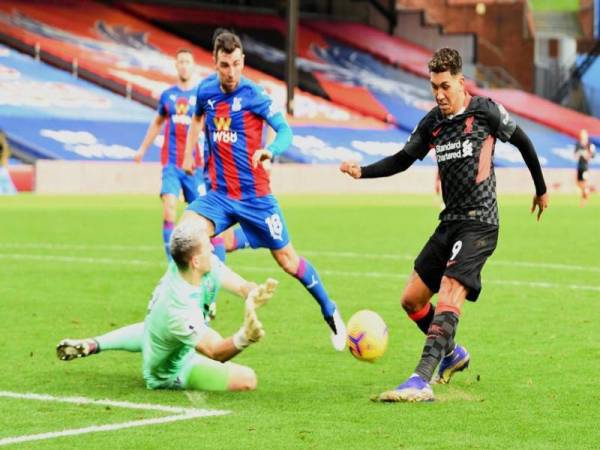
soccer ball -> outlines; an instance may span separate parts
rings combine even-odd
[[[386,325],[382,318],[375,312],[368,310],[361,310],[354,314],[347,323],[347,343],[350,351],[355,358],[364,361],[372,362],[381,357],[386,351],[388,340],[388,330]]]

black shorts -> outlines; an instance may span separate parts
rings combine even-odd
[[[443,275],[456,279],[468,289],[467,300],[476,301],[482,289],[480,275],[487,258],[492,255],[496,247],[498,238],[498,226],[475,221],[453,221],[449,222],[441,222],[416,259],[413,267],[428,288],[438,293]]]
[[[584,169],[578,168],[577,173],[577,181],[586,181],[587,179],[587,169]]]

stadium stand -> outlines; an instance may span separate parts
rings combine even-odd
[[[600,143],[600,120],[554,104],[539,97],[516,89],[500,89],[496,90],[479,88],[474,83],[470,83],[468,89],[475,94],[489,97],[503,104],[508,110],[519,114],[532,120],[574,137],[578,136],[580,128],[586,128],[596,143]],[[305,24],[325,34],[336,38],[345,43],[368,51],[378,57],[402,68],[416,73],[416,64],[409,58],[405,58],[405,53],[413,54],[412,46],[407,48],[400,39],[360,24],[323,21],[312,21]]]
[[[600,58],[595,60],[595,61],[583,76],[581,81],[583,86],[583,90],[584,90],[588,108],[591,114],[600,119]],[[582,56],[577,59],[581,60],[585,57]]]
[[[6,25],[0,33],[0,39],[19,49],[31,51],[36,49],[42,59],[47,59],[64,68],[71,69],[76,60],[79,74],[105,86],[115,82],[118,92],[131,91],[133,98],[152,104],[161,91],[175,81],[172,56],[179,47],[191,47],[196,57],[199,78],[213,71],[210,53],[127,14],[104,5],[92,2],[57,2],[40,8],[37,2],[8,1],[0,4],[0,18]],[[365,162],[377,159],[389,152],[388,146],[405,140],[407,134],[373,118],[364,117],[346,108],[298,90],[295,103],[295,116],[292,120],[296,137],[293,148],[285,155],[292,160],[303,162],[332,162],[350,156]],[[269,90],[275,101],[282,107],[285,101],[285,87],[282,82],[261,72],[248,68],[246,74]],[[377,142],[382,144],[374,151],[363,152],[364,142]],[[45,157],[53,157],[52,152],[46,151]],[[339,127],[335,134],[331,126]]]
[[[434,105],[427,80],[427,64],[432,52],[398,38],[382,41],[390,43],[389,54],[385,54],[374,42],[379,32],[367,27],[362,27],[360,38],[355,46],[349,47],[309,27],[312,22],[306,22],[307,26],[300,26],[298,66],[301,70],[300,82],[305,89],[318,83],[318,91],[336,103],[342,104],[354,110],[394,124],[403,131],[410,132],[426,111]],[[285,23],[282,19],[271,15],[217,11],[206,9],[141,4],[128,2],[120,4],[127,10],[206,48],[210,48],[211,35],[216,25],[234,27],[241,35],[249,63],[269,71],[271,75],[283,77],[283,73],[276,68],[282,68]],[[569,148],[574,141],[571,137],[523,117],[515,117],[529,134],[542,155],[545,167],[571,167],[573,163]],[[518,167],[523,165],[520,157],[511,146],[499,145],[496,160],[497,166]],[[370,45],[380,53],[381,58],[376,58],[366,51],[357,50],[359,42],[368,50]],[[409,56],[402,59],[403,65],[401,69],[394,56],[398,51]],[[397,40],[402,46],[401,50],[391,44]],[[372,40],[369,33],[374,33]],[[477,89],[472,83],[472,89]]]
[[[39,62],[28,56],[0,45],[0,66],[2,74],[0,81],[0,127],[7,133],[13,154],[30,161],[40,158],[71,160],[83,159],[92,160],[118,160],[131,159],[153,115],[153,111],[147,107],[101,88],[91,83],[74,77],[69,73]],[[155,146],[149,153],[148,160],[159,161],[158,151]]]
[[[371,28],[353,24],[309,21],[303,23],[299,38],[300,55],[305,64],[306,85],[324,98],[298,90],[295,105],[296,117],[292,119],[295,136],[294,143],[286,157],[299,162],[333,162],[351,158],[366,163],[397,151],[421,116],[432,104],[425,74],[431,52],[399,38],[392,38]],[[190,43],[191,38],[205,47],[215,25],[250,27],[253,33],[244,35],[246,48],[268,62],[268,57],[281,58],[281,35],[284,24],[280,18],[258,14],[210,13],[201,9],[183,10],[170,7],[163,13],[160,6],[123,3],[118,4],[128,12],[90,1],[83,2],[61,1],[39,8],[39,3],[10,0],[0,4],[0,19],[6,25],[0,33],[0,39],[16,47],[31,51],[63,68],[77,69],[79,74],[149,104],[154,104],[156,96],[174,80],[171,56],[181,46],[191,47],[196,57],[199,77],[213,72],[210,52]],[[537,114],[532,114],[531,97],[518,91],[484,91],[469,83],[472,92],[497,98],[510,109],[533,119],[518,118],[540,150],[543,164],[548,167],[572,167],[572,124],[563,117],[560,124],[542,122]],[[285,86],[277,78],[249,67],[246,73],[265,87],[282,107],[285,100]],[[512,147],[500,145],[495,159],[499,166],[524,167],[521,158]],[[175,36],[148,23],[144,18],[167,25],[174,19],[180,27],[182,18],[195,26],[183,27],[190,35],[188,40]],[[544,123],[563,132],[558,133],[540,124]],[[594,126],[590,126],[591,135],[597,136]],[[274,35],[279,45],[270,45]],[[434,165],[433,161],[425,159],[424,165]],[[191,35],[193,27],[200,31]],[[560,114],[566,109],[557,107]]]

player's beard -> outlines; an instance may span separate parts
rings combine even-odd
[[[446,116],[452,115],[452,111],[451,106],[447,103],[439,104],[438,102],[438,106],[443,115]]]
[[[229,93],[234,91],[238,84],[234,80],[228,81],[230,80],[226,80],[225,82],[222,81],[221,83],[221,87],[223,91]]]

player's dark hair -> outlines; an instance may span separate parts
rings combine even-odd
[[[448,71],[453,75],[456,75],[462,72],[462,60],[458,51],[450,48],[442,48],[435,53],[428,64],[429,71],[433,73],[440,73]]]
[[[217,28],[213,34],[213,53],[216,57],[219,51],[229,54],[233,52],[237,47],[243,52],[243,47],[240,38],[236,34],[229,30],[222,28]]]
[[[185,47],[181,47],[183,48],[179,48],[176,52],[175,57],[176,58],[182,53],[187,53],[193,56],[193,51],[192,53],[191,49]]]

